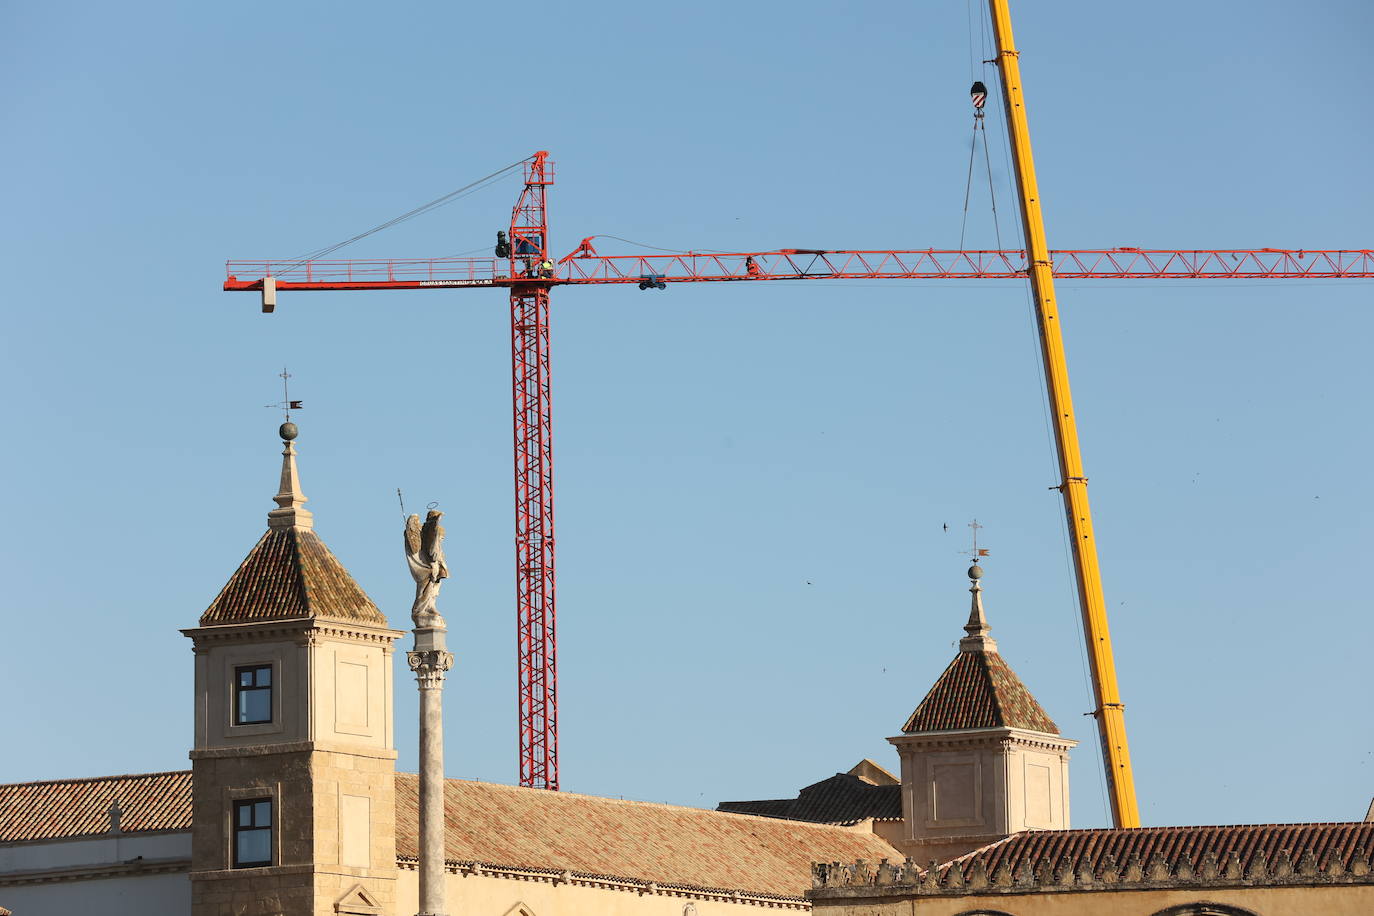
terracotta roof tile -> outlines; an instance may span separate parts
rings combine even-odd
[[[900,854],[877,836],[864,831],[689,808],[449,779],[446,784],[446,857],[451,861],[574,872],[704,888],[736,890],[800,898],[811,884],[811,861],[900,860]],[[413,774],[397,774],[397,855],[417,855],[418,779]]]
[[[903,726],[903,733],[1005,727],[1013,727],[1059,735],[1058,728],[1022,682],[996,651],[960,651]]]
[[[187,771],[0,785],[0,843],[104,834],[110,827],[109,808],[117,799],[122,812],[121,831],[127,833],[166,830],[189,830],[191,825],[191,773]]]
[[[387,626],[386,618],[311,528],[270,528],[251,551],[200,619],[200,626],[209,626],[318,617],[382,627]]]
[[[796,799],[721,802],[716,809],[720,811],[827,824],[852,824],[867,818],[891,819],[902,817],[900,785],[874,785],[849,773],[838,773],[833,776],[802,789]]]
[[[1323,868],[1331,857],[1338,857],[1346,867],[1358,852],[1374,858],[1374,822],[1324,823],[1098,829],[1023,832],[954,860],[962,864],[981,857],[990,875],[1005,862],[1014,872],[1025,862],[1033,868],[1043,859],[1048,859],[1053,869],[1065,858],[1076,864],[1085,856],[1095,870],[1109,854],[1120,867],[1136,856],[1143,865],[1158,852],[1173,869],[1185,853],[1196,868],[1210,852],[1223,867],[1234,851],[1243,870],[1261,850],[1270,862],[1284,849],[1295,863],[1309,849]]]
[[[896,850],[872,833],[832,826],[451,779],[446,783],[447,858],[452,861],[577,873],[711,889],[737,890],[766,895],[801,897],[811,883],[810,862],[901,859]],[[111,802],[119,799],[124,832],[191,829],[191,772],[176,772],[0,786],[0,843],[105,834]],[[417,854],[417,776],[396,774],[397,855],[413,857]]]

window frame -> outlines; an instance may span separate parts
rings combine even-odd
[[[275,799],[271,796],[233,799],[231,810],[231,835],[230,868],[235,869],[269,867],[274,864],[275,830]],[[267,860],[246,862],[240,860],[240,847],[241,835],[250,831],[254,833],[267,832]],[[256,823],[258,811],[257,806],[266,804],[268,824],[260,825]],[[249,818],[255,822],[245,826],[240,824],[240,811],[249,810]]]
[[[274,692],[276,684],[275,666],[271,663],[256,663],[245,665],[235,665],[233,669],[232,688],[233,694],[231,727],[257,726],[271,724],[275,722],[275,697]],[[246,692],[259,693],[266,692],[266,719],[243,720],[241,717],[243,709],[243,699]],[[255,682],[248,686],[241,685],[241,678],[244,673],[251,673]],[[265,670],[268,674],[268,681],[264,686],[256,683],[259,673]]]

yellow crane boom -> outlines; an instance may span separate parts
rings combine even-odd
[[[1055,295],[1052,263],[1046,238],[1032,154],[1017,51],[1014,44],[1008,0],[988,0],[997,46],[997,62],[1003,91],[1027,251],[1028,274],[1035,304],[1042,358],[1053,419],[1063,498],[1072,542],[1073,557],[1096,704],[1093,712],[1101,739],[1114,823],[1116,827],[1139,827],[1140,822],[1126,735],[1123,704],[1120,700],[1100,572],[1065,357],[1064,345]]]

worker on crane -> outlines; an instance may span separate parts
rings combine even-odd
[[[762,271],[755,262],[752,256],[747,256],[745,263],[746,274],[753,279],[762,276]]]
[[[554,275],[554,266],[551,260],[546,257],[540,264],[539,269],[539,276],[542,278],[552,278]]]
[[[509,258],[512,252],[510,244],[504,231],[498,230],[495,248],[495,256],[498,258]]]

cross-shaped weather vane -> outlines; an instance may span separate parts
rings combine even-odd
[[[975,564],[979,558],[989,556],[989,550],[985,548],[978,548],[978,531],[984,527],[974,518],[968,526],[972,531],[971,559]]]
[[[282,409],[286,421],[290,422],[292,410],[298,410],[303,409],[303,402],[299,400],[293,400],[289,398],[289,379],[291,375],[285,366],[279,376],[283,381],[283,401],[263,406],[271,408]]]

